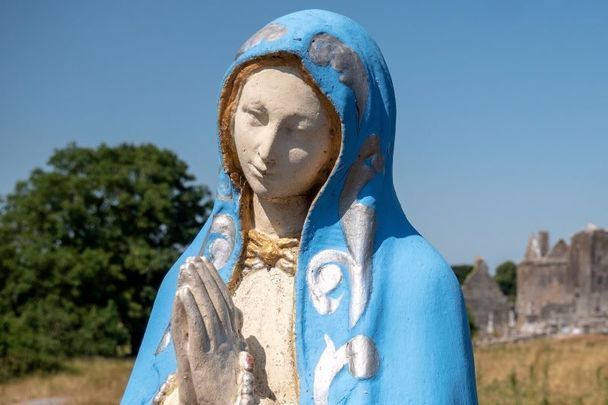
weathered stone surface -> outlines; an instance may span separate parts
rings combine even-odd
[[[510,306],[506,297],[501,291],[498,285],[494,279],[489,273],[487,264],[482,258],[478,258],[475,263],[473,271],[468,276],[463,284],[463,293],[469,310],[475,324],[477,326],[480,337],[493,337],[506,335],[508,327]]]
[[[592,333],[608,333],[608,230],[589,224],[585,229],[573,235],[569,244],[561,239],[550,249],[548,232],[542,231],[530,237],[523,259],[517,270],[517,295],[514,309],[499,288],[482,259],[477,259],[474,269],[463,284],[463,291],[468,309],[478,329],[478,343],[524,339],[542,335]]]
[[[563,333],[578,333],[608,330],[608,231],[589,225],[586,229],[573,235],[569,246],[565,241],[561,240],[547,253],[548,235],[545,231],[531,237],[527,247],[524,260],[518,265],[516,310],[518,317],[519,333],[525,335]]]
[[[562,239],[560,239],[547,255],[547,257],[554,258],[563,258],[567,256],[569,249],[569,247],[566,242]]]
[[[547,254],[549,245],[549,235],[547,231],[539,231],[538,233],[531,236],[528,243],[525,255],[525,260],[533,260],[538,259],[543,257]]]

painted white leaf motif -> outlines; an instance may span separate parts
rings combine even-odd
[[[167,348],[171,340],[171,322],[169,322],[167,327],[165,329],[162,336],[160,341],[156,349],[154,354],[157,355],[159,354]]]
[[[333,250],[323,250],[316,254],[309,263],[307,267],[307,281],[313,304],[320,314],[325,315],[335,312],[341,303],[342,295],[334,298],[328,296],[341,283],[342,277],[331,276],[332,283],[325,281],[330,276],[326,274],[330,265],[333,273],[337,267],[348,270],[350,284],[349,327],[354,327],[364,312],[371,294],[372,278],[372,254],[375,231],[375,209],[360,202],[357,198],[358,193],[375,175],[383,170],[383,161],[380,151],[380,144],[377,135],[370,135],[361,148],[358,159],[353,165],[350,170],[340,197],[339,205],[341,216],[340,224],[343,230],[348,252]]]
[[[372,282],[372,258],[376,219],[374,207],[358,201],[358,194],[384,167],[379,138],[372,134],[366,140],[361,149],[357,160],[351,167],[340,197],[339,206],[341,217],[340,222],[344,235],[348,252],[330,249],[319,251],[307,265],[307,282],[313,304],[319,314],[326,315],[335,312],[341,303],[342,295],[331,297],[330,293],[336,289],[342,280],[341,272],[344,268],[348,271],[350,284],[349,324],[350,328],[354,327],[364,312],[371,294]],[[352,376],[358,379],[370,378],[375,375],[379,367],[379,356],[373,340],[364,335],[357,335],[337,350],[332,340],[325,334],[326,348],[320,357],[315,370],[313,386],[313,400],[316,405],[323,405],[327,404],[330,387],[335,377],[346,364]]]
[[[372,279],[372,265],[371,261],[372,247],[375,228],[375,209],[355,201],[343,215],[341,222],[353,264],[349,269],[350,275],[350,292],[349,325],[352,329],[360,318],[364,311],[367,305],[371,291]]]
[[[235,243],[235,236],[236,232],[233,218],[226,214],[218,214],[214,216],[207,240],[203,245],[203,251],[200,253],[201,257],[205,255],[204,249],[208,245],[207,250],[209,259],[215,267],[215,268],[219,270],[226,264],[232,253]]]
[[[323,315],[333,313],[338,307],[343,297],[342,294],[336,298],[328,296],[339,284],[342,279],[341,271],[339,265],[346,267],[350,271],[355,265],[350,255],[345,252],[334,250],[324,250],[315,255],[308,265],[307,272],[307,281],[313,304],[318,312]],[[337,270],[340,274],[337,278],[335,274]]]
[[[228,175],[224,171],[223,166],[220,166],[218,171],[219,179],[217,187],[217,198],[221,200],[232,200],[232,184]]]
[[[379,367],[379,357],[375,345],[371,339],[364,335],[358,335],[336,350],[334,343],[329,336],[325,335],[326,348],[323,352],[315,369],[314,380],[314,384],[313,401],[315,405],[326,405],[328,401],[329,389],[334,379],[344,366],[348,364],[348,369],[351,375],[358,379],[367,379],[373,377],[376,373]]]
[[[319,279],[318,286],[323,294],[327,294],[334,290],[339,284],[342,279],[342,272],[339,266],[332,264],[328,264],[322,266],[319,270]]]

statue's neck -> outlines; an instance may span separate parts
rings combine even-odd
[[[263,199],[254,194],[253,197],[253,210],[254,228],[271,236],[280,238],[295,237],[299,238],[310,204],[310,199],[306,196],[297,196],[281,199]]]

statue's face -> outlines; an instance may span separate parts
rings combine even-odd
[[[328,112],[315,92],[303,79],[296,69],[288,67],[274,67],[261,70],[251,75],[243,85],[234,116],[233,134],[237,153],[241,168],[245,177],[255,194],[264,199],[277,199],[306,194],[320,181],[332,158],[332,144],[331,125]]]

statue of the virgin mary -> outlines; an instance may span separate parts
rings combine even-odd
[[[159,290],[136,362],[123,398],[122,404],[265,404],[477,404],[470,336],[460,287],[448,264],[409,223],[394,192],[392,169],[395,122],[395,100],[390,76],[380,50],[363,28],[346,17],[322,10],[307,10],[283,16],[262,28],[243,44],[225,75],[219,102],[218,134],[221,163],[216,200],[208,222],[167,274]]]

